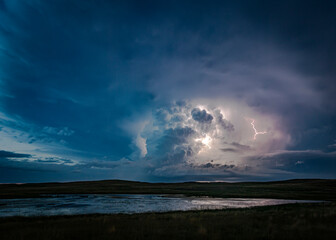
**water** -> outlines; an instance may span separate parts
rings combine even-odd
[[[198,210],[213,209],[236,208],[242,208],[259,206],[276,205],[303,202],[313,202],[315,201],[295,200],[267,199],[233,198],[218,198],[196,197],[182,197],[167,195],[148,195],[104,194],[68,194],[64,195],[49,195],[42,198],[8,199],[0,199],[0,217],[19,216],[40,216],[63,215],[91,214],[96,213],[108,214],[125,213],[130,214],[134,213],[157,212]]]

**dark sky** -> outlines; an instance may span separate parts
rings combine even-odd
[[[25,0],[0,0],[0,182],[33,182],[108,179],[124,179],[146,181],[220,181],[273,180],[295,178],[336,178],[336,1],[253,1],[117,1],[61,0],[53,1]]]

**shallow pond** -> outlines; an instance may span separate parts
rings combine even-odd
[[[315,201],[297,200],[265,199],[237,198],[219,198],[197,197],[188,197],[168,195],[146,195],[106,194],[65,194],[63,195],[49,195],[42,198],[6,199],[0,199],[0,217],[19,216],[39,216],[62,215],[87,214],[100,213],[106,214],[127,213],[159,212],[197,210],[233,208],[242,208],[259,206],[276,205],[292,203],[311,202]]]

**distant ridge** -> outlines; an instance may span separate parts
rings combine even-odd
[[[221,197],[228,198],[232,197],[241,198],[266,198],[289,199],[323,200],[336,201],[336,179],[290,179],[292,180],[265,182],[237,182],[233,183],[223,182],[202,183],[198,182],[170,183],[153,183],[122,180],[112,180],[86,181],[59,183],[60,182],[40,183],[14,184],[4,184],[0,185],[0,198],[16,198],[39,197],[44,197],[51,194],[181,194],[189,196],[200,196]]]

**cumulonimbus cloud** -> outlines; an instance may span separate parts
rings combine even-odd
[[[155,110],[145,126],[137,133],[135,138],[141,137],[145,143],[138,147],[143,152],[147,153],[143,155],[138,155],[138,159],[142,159],[150,163],[153,174],[168,175],[173,173],[173,168],[177,172],[188,172],[188,174],[200,174],[204,171],[217,175],[224,171],[236,172],[237,173],[243,168],[250,165],[246,157],[252,155],[262,154],[282,149],[289,142],[286,134],[277,128],[276,120],[270,117],[254,112],[246,106],[240,105],[239,111],[235,111],[235,106],[230,103],[233,109],[228,108],[225,104],[220,105],[218,102],[210,102],[201,104],[197,101],[185,101],[183,102],[174,102],[168,105],[163,106]],[[269,134],[261,136],[257,139],[254,139],[254,131],[249,120],[245,116],[252,114],[260,121],[258,126],[261,126],[269,131]]]

